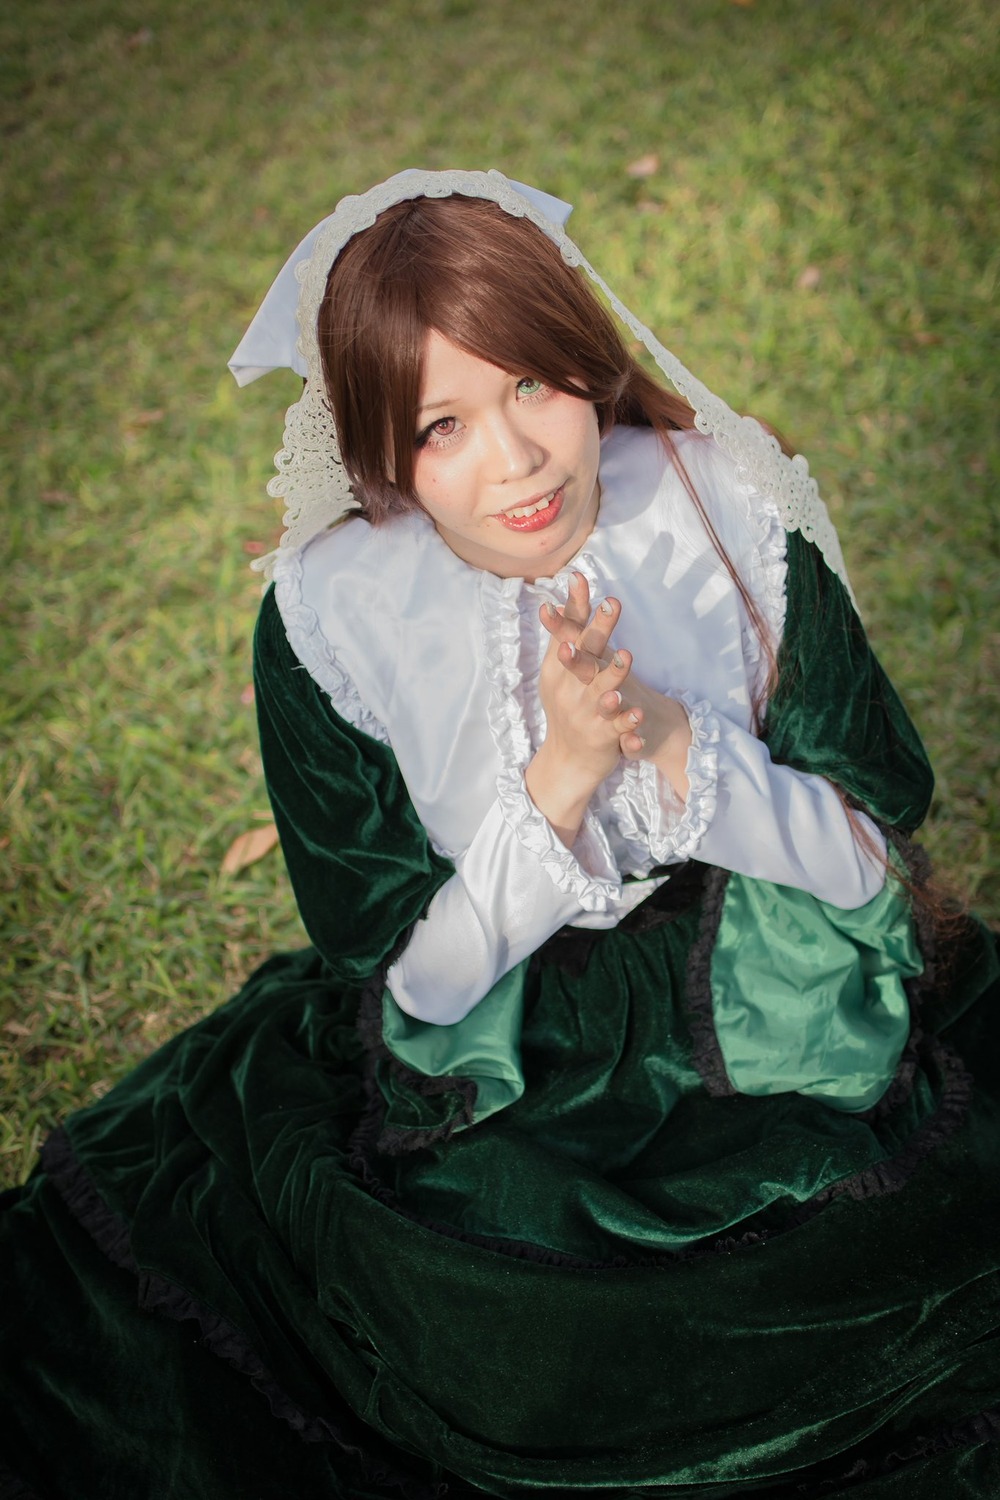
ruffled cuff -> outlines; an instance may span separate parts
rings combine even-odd
[[[689,785],[686,801],[681,799],[657,767],[651,761],[630,761],[623,766],[621,779],[611,798],[619,829],[629,846],[647,850],[652,865],[676,863],[695,857],[702,839],[714,817],[717,803],[719,723],[707,700],[697,701],[688,693],[671,691],[666,695],[683,704],[689,718],[692,740],[685,767]]]
[[[531,852],[559,890],[574,900],[581,910],[592,913],[607,913],[621,900],[622,882],[605,833],[598,819],[588,811],[572,852],[563,844],[531,798],[520,770],[505,769],[497,779],[499,803],[505,822],[521,845]]]

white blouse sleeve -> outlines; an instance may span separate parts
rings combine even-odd
[[[420,1019],[444,1025],[462,1019],[505,973],[531,954],[564,925],[586,915],[589,926],[613,926],[621,915],[621,880],[600,825],[589,815],[571,851],[564,846],[531,800],[522,777],[504,774],[498,796],[469,846],[455,861],[456,873],[433,897],[424,922],[418,923],[403,954],[388,972],[387,985],[399,1008]]]
[[[655,863],[668,864],[691,858],[758,879],[802,890],[838,908],[853,909],[864,905],[881,890],[885,879],[886,842],[874,822],[860,811],[852,815],[871,840],[872,854],[861,846],[839,793],[825,778],[772,762],[767,745],[704,703],[695,705],[686,694],[677,693],[692,718],[693,740],[686,767],[691,789],[685,803],[660,773],[650,762],[638,764],[625,790],[633,837],[644,838]]]
[[[841,909],[856,909],[871,900],[884,886],[886,844],[877,827],[863,812],[852,815],[870,837],[875,854],[868,854],[860,844],[844,804],[835,787],[823,777],[773,763],[766,744],[719,715],[718,772],[715,815],[698,846],[696,858],[726,869],[806,892]]]

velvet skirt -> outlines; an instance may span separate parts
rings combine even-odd
[[[233,999],[153,1055],[106,1097],[65,1121],[29,1182],[0,1199],[2,1500],[287,1500],[506,1496],[847,1497],[920,1500],[1000,1494],[1000,1001],[992,939],[974,927],[931,977],[894,1082],[873,1109],[845,1112],[794,1091],[756,1098],[720,1084],[693,995],[692,962],[704,924],[704,895],[656,926],[544,949],[525,980],[520,1097],[478,1122],[461,1126],[462,1085],[432,1080],[420,1091],[358,1020],[378,997],[372,986],[335,984],[314,950],[272,958]],[[409,1107],[410,1135],[386,1126]]]

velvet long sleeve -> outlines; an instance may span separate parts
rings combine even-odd
[[[452,865],[433,851],[414,811],[392,752],[343,720],[291,651],[271,592],[262,605],[254,641],[255,691],[262,756],[275,818],[300,913],[309,936],[337,979],[360,982],[391,957],[403,936],[424,913],[435,893],[452,875]]]
[[[787,537],[789,584],[785,630],[779,657],[779,679],[766,719],[765,736],[773,760],[826,777],[878,822],[910,834],[927,815],[933,791],[933,773],[919,735],[869,643],[862,624],[841,581],[827,567],[817,549],[798,532]]]

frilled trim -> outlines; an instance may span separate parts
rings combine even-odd
[[[121,1269],[138,1277],[139,1269],[131,1251],[129,1224],[104,1201],[86,1170],[76,1157],[65,1129],[59,1126],[47,1139],[39,1152],[41,1165],[60,1195],[70,1213],[87,1231],[109,1261]]]
[[[588,811],[580,837],[595,856],[616,872],[614,878],[597,876],[588,872],[574,855],[557,838],[551,826],[533,802],[525,785],[523,771],[505,768],[497,777],[497,791],[504,820],[523,846],[535,856],[558,889],[571,895],[584,912],[604,913],[613,908],[620,899],[622,889],[606,835],[598,819]]]
[[[847,1197],[857,1201],[896,1193],[904,1187],[920,1164],[959,1130],[968,1115],[974,1083],[961,1058],[937,1038],[923,1038],[917,1049],[917,1059],[930,1076],[937,1072],[940,1090],[938,1106],[917,1128],[899,1153],[834,1183],[806,1202],[794,1216],[796,1224],[801,1223],[839,1197]]]
[[[386,959],[361,988],[357,1022],[357,1028],[366,1059],[365,1082],[368,1106],[352,1140],[360,1136],[370,1149],[386,1155],[397,1155],[425,1148],[448,1139],[458,1130],[474,1124],[478,1089],[474,1078],[424,1075],[409,1068],[392,1054],[384,1041],[382,1007],[388,971],[407,947],[414,923],[403,933]],[[435,1127],[402,1128],[384,1125],[386,1105],[378,1080],[379,1068],[385,1068],[405,1087],[426,1099],[453,1093],[461,1103],[457,1111],[444,1123]]]
[[[66,1131],[60,1126],[46,1142],[40,1154],[42,1166],[70,1212],[113,1264],[137,1277],[137,1306],[180,1322],[193,1321],[198,1325],[202,1345],[249,1379],[252,1386],[266,1399],[273,1416],[287,1423],[302,1440],[311,1443],[332,1442],[357,1464],[366,1480],[392,1488],[407,1500],[440,1500],[448,1491],[445,1485],[427,1484],[398,1468],[394,1461],[380,1452],[379,1440],[373,1432],[356,1435],[350,1430],[361,1425],[345,1405],[341,1415],[343,1426],[304,1412],[276,1382],[244,1334],[177,1284],[161,1276],[140,1270],[131,1252],[129,1230],[123,1218],[108,1206],[84,1165],[77,1159]],[[13,1491],[10,1499],[30,1500],[30,1492]]]
[[[521,844],[534,855],[558,889],[572,896],[582,910],[602,914],[613,908],[621,896],[621,881],[606,834],[598,819],[588,811],[584,821],[584,841],[596,864],[603,865],[604,875],[590,873],[563,844],[531,799],[524,782],[524,772],[533,754],[529,731],[517,694],[523,679],[520,665],[521,633],[517,599],[522,579],[501,579],[485,572],[480,579],[480,600],[484,626],[485,668],[490,690],[489,724],[502,766],[496,781],[500,806],[507,825]],[[592,564],[582,558],[576,565],[591,582],[594,575]]]
[[[729,1080],[715,1026],[711,979],[711,961],[720,923],[730,871],[711,866],[705,881],[701,918],[698,935],[689,952],[687,968],[687,1001],[688,1023],[693,1045],[693,1062],[709,1094],[716,1097],[733,1097],[737,1092]]]
[[[872,1443],[866,1445],[870,1456],[853,1456],[845,1467],[845,1455],[826,1463],[807,1480],[792,1478],[788,1486],[781,1487],[790,1500],[824,1500],[831,1495],[838,1496],[847,1490],[909,1468],[914,1469],[914,1479],[920,1478],[917,1466],[944,1453],[1000,1441],[1000,1407],[994,1405],[957,1423],[950,1423],[922,1432],[913,1431],[893,1438],[889,1447],[883,1444],[881,1453],[872,1452]]]
[[[686,801],[667,801],[668,784],[651,761],[630,761],[623,764],[621,776],[610,800],[620,832],[632,850],[641,851],[651,865],[667,865],[695,858],[699,846],[715,815],[717,805],[719,724],[707,700],[696,700],[688,692],[670,690],[666,695],[683,704],[689,719],[692,737],[686,765],[689,787]]]
[[[925,1040],[922,1024],[923,1000],[934,993],[939,979],[937,935],[926,908],[920,901],[912,901],[911,908],[918,948],[924,965],[921,973],[902,981],[909,1008],[909,1033],[892,1081],[880,1100],[860,1117],[874,1123],[892,1112],[910,1097],[921,1060],[921,1047]],[[919,890],[930,882],[931,874],[930,859],[923,849],[898,831],[883,824],[879,826],[888,846],[895,849],[915,889]]]
[[[750,555],[748,574],[745,580],[753,597],[762,608],[764,616],[772,634],[771,646],[776,654],[783,638],[787,604],[787,534],[772,498],[753,489],[747,489],[749,518],[756,531],[754,547]],[[762,692],[765,685],[766,671],[762,673],[762,664],[767,658],[756,632],[748,622],[743,631],[743,653],[755,691]]]
[[[289,644],[298,659],[317,683],[328,695],[334,708],[343,719],[380,742],[388,745],[390,740],[386,729],[364,703],[353,681],[343,669],[322,630],[316,613],[302,598],[303,560],[298,549],[279,554],[274,569],[275,598]]]

